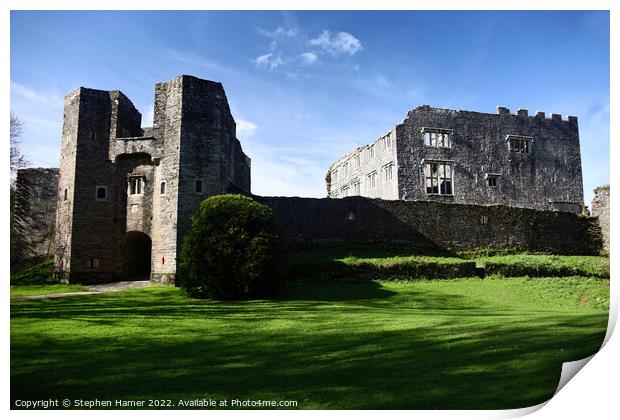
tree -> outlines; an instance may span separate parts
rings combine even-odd
[[[11,110],[10,119],[10,159],[11,181],[13,184],[18,169],[25,167],[29,163],[21,151],[20,145],[21,137],[23,133],[23,123]]]
[[[185,237],[178,261],[178,284],[185,289],[190,296],[201,298],[228,299],[244,299],[270,296],[283,283],[286,273],[287,256],[286,247],[271,208],[242,195],[221,195],[208,198],[201,203],[192,218],[192,227]]]
[[[21,222],[23,219],[24,210],[20,207],[18,203],[23,202],[18,195],[15,185],[17,170],[26,166],[28,163],[20,149],[20,142],[23,131],[23,124],[12,111],[10,117],[10,167],[11,175],[10,198],[10,252],[11,272],[18,268],[20,263],[24,261],[27,251],[25,236]]]

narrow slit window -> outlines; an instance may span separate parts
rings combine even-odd
[[[200,179],[196,180],[195,181],[195,193],[202,193],[203,191],[203,189],[202,180],[198,180]]]
[[[107,187],[103,186],[97,186],[96,189],[96,200],[99,201],[103,201],[107,200]]]
[[[161,182],[160,185],[160,194],[163,195],[166,193],[166,182]]]

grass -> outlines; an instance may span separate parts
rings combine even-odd
[[[610,278],[610,270],[609,257],[597,256],[570,256],[548,255],[524,254],[518,254],[516,255],[500,255],[476,258],[477,263],[485,266],[485,271],[489,274],[499,274],[509,276],[521,275],[538,276],[569,276],[573,275],[582,276],[594,276],[602,278]]]
[[[540,278],[513,278],[492,277],[442,280],[386,281],[359,283],[290,283],[278,299],[241,302],[200,301],[187,298],[178,288],[159,287],[109,294],[11,303],[11,399],[69,398],[74,399],[211,399],[297,400],[300,408],[363,409],[492,409],[526,407],[550,399],[557,385],[562,363],[591,355],[600,347],[608,324],[609,280],[592,277]]]
[[[24,270],[19,271],[11,276],[10,297],[17,297],[61,293],[87,291],[85,287],[79,284],[63,284],[59,283],[53,279],[53,260],[48,260]]]
[[[354,276],[361,277],[393,276],[427,278],[444,278],[468,276],[485,273],[487,275],[546,277],[577,276],[610,278],[609,257],[599,256],[566,256],[542,254],[520,254],[486,255],[482,253],[432,255],[418,254],[414,251],[403,249],[380,249],[368,247],[359,248],[342,248],[322,249],[292,253],[289,258],[294,277],[314,277],[321,276],[325,279],[341,278]]]
[[[50,259],[23,270],[11,275],[10,280],[11,285],[35,285],[52,284],[56,283],[53,278],[53,260]]]
[[[325,280],[337,278],[370,278],[383,277],[420,278],[439,278],[462,277],[477,275],[475,262],[449,255],[438,255],[416,254],[406,249],[382,249],[363,247],[355,248],[335,248],[296,252],[289,255],[289,263],[293,278],[321,278]]]
[[[61,293],[78,292],[87,291],[87,288],[79,284],[67,284],[55,283],[57,284],[36,285],[10,286],[10,297],[20,297],[27,296],[44,295]]]

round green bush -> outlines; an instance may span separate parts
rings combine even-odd
[[[244,299],[270,296],[283,282],[286,274],[287,250],[271,208],[242,195],[221,195],[210,197],[202,202],[193,216],[191,229],[185,236],[178,263],[178,276],[179,284],[191,297],[221,299]]]

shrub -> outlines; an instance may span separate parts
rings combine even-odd
[[[191,229],[185,237],[179,257],[178,277],[180,286],[192,297],[221,299],[243,299],[267,296],[275,291],[284,280],[286,272],[286,247],[274,216],[270,208],[242,195],[221,195],[210,197],[202,202],[193,216]]]

